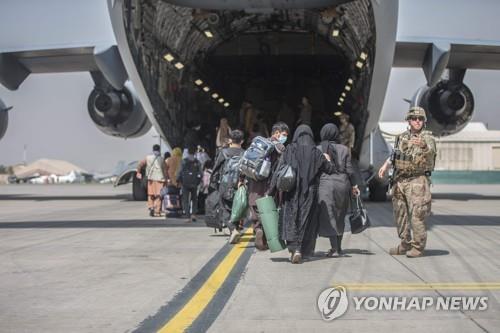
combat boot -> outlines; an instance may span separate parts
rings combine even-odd
[[[422,257],[423,255],[423,251],[420,251],[415,248],[412,248],[412,249],[405,253],[408,258],[413,258]]]
[[[405,255],[409,249],[404,247],[404,246],[400,244],[397,246],[389,249],[389,254],[392,255]]]

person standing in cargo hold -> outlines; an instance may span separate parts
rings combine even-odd
[[[217,130],[216,141],[216,145],[217,149],[219,149],[223,147],[228,139],[229,139],[229,135],[231,131],[231,129],[229,126],[227,118],[222,118],[221,117],[219,126]]]
[[[340,117],[340,143],[348,147],[350,153],[351,153],[355,143],[355,131],[354,126],[350,123],[349,119],[349,115],[342,113]]]
[[[148,200],[147,205],[150,216],[160,216],[161,212],[161,197],[160,193],[165,183],[166,179],[165,165],[163,157],[161,156],[160,147],[158,144],[153,145],[153,150],[152,154],[147,156],[144,160],[140,161],[136,171],[136,175],[138,179],[142,179],[141,169],[145,167],[146,169],[145,176],[147,180],[147,186]]]
[[[308,98],[304,96],[305,97],[302,97],[301,103],[299,107],[300,108],[300,112],[299,116],[298,125],[302,124],[306,125],[311,126],[312,122],[312,107]]]
[[[409,129],[400,135],[396,137],[393,154],[379,170],[378,176],[382,178],[391,164],[393,171],[390,182],[392,186],[392,199],[395,219],[401,243],[388,251],[392,255],[405,255],[411,258],[423,256],[427,238],[425,220],[431,211],[430,175],[434,168],[436,153],[436,144],[431,132],[425,130],[426,114],[423,108],[414,105],[408,112],[406,118],[409,124]]]

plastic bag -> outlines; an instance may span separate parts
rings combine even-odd
[[[295,172],[291,166],[287,164],[281,164],[278,170],[277,171],[277,189],[283,192],[289,192],[293,190],[295,188],[296,178]]]
[[[240,186],[234,195],[232,205],[230,221],[233,222],[237,222],[244,218],[246,215],[248,207],[248,199],[247,190],[246,186]]]

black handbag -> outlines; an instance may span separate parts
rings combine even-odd
[[[277,181],[276,186],[279,191],[285,192],[289,192],[293,190],[295,186],[296,180],[296,176],[295,172],[291,166],[285,163],[281,163],[277,172]]]
[[[148,185],[148,179],[146,175],[143,175],[141,179],[141,187],[146,191],[147,191]]]
[[[360,196],[358,195],[352,202],[351,212],[346,215],[345,219],[345,223],[349,222],[351,229],[351,234],[356,234],[360,233],[366,229],[371,225],[370,220],[367,214],[366,209],[364,209]]]

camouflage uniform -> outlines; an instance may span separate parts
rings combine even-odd
[[[436,148],[435,141],[430,131],[422,130],[417,134],[411,134],[409,129],[398,137],[397,141],[395,164],[394,184],[392,190],[392,199],[394,210],[394,216],[401,241],[401,245],[391,252],[400,252],[390,254],[402,254],[411,249],[414,253],[421,254],[425,248],[427,236],[426,232],[425,219],[431,211],[430,173],[433,171],[436,153]],[[409,142],[412,136],[418,135],[426,144],[424,148]]]

